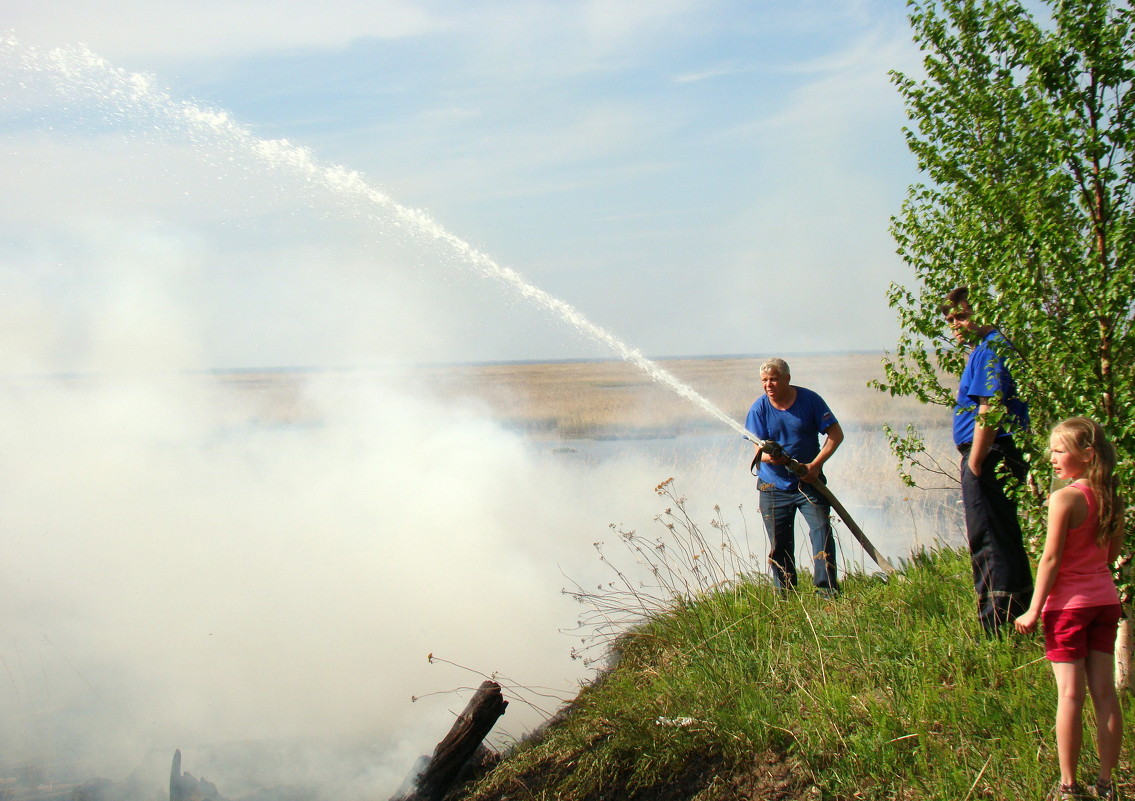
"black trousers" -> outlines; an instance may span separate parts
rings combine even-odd
[[[1010,437],[1000,437],[983,462],[980,476],[975,476],[968,466],[968,448],[962,447],[961,483],[974,585],[977,593],[979,619],[987,634],[998,634],[1002,625],[1010,623],[1027,609],[1032,599],[1033,582],[1030,564],[1025,548],[1017,513],[1017,504],[1005,492],[1006,478],[998,474],[1006,470],[1018,480],[1023,480],[1026,468],[1018,448]]]

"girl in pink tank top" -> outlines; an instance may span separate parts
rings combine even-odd
[[[1051,663],[1058,688],[1056,735],[1061,777],[1056,797],[1060,799],[1088,798],[1078,783],[1077,772],[1082,736],[1082,712],[1086,694],[1091,696],[1097,719],[1096,739],[1100,764],[1095,793],[1101,798],[1115,798],[1111,774],[1119,760],[1122,736],[1122,714],[1114,683],[1114,645],[1121,609],[1110,567],[1119,554],[1124,535],[1123,504],[1117,495],[1114,474],[1116,454],[1100,426],[1087,418],[1072,418],[1054,427],[1050,440],[1051,460],[1055,475],[1072,483],[1050,495],[1047,537],[1036,575],[1036,584],[1030,608],[1014,622],[1019,632],[1033,632],[1042,618],[1047,657]]]

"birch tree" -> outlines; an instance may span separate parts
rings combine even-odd
[[[1135,506],[1135,211],[1133,149],[1135,142],[1135,16],[1128,0],[908,0],[908,12],[915,40],[924,55],[922,74],[891,74],[906,104],[909,125],[904,133],[921,173],[891,225],[899,252],[914,274],[907,285],[891,285],[888,297],[903,330],[896,348],[886,354],[880,390],[950,407],[964,359],[946,333],[939,307],[946,292],[959,285],[971,286],[971,303],[980,320],[995,324],[1014,346],[1010,365],[1033,416],[1032,432],[1020,434],[1038,482],[1021,490],[1023,521],[1034,543],[1042,535],[1043,501],[1047,493],[1046,436],[1054,423],[1074,415],[1090,416],[1102,424],[1120,451],[1120,481]],[[889,432],[906,479],[912,480],[912,466],[925,463],[922,432],[911,428]],[[1129,523],[1120,585],[1127,602],[1132,601],[1132,527]]]

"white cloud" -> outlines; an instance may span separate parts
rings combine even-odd
[[[445,22],[432,17],[422,4],[404,0],[375,0],[371,2],[340,0],[332,4],[307,0],[289,3],[286,8],[271,0],[204,0],[200,2],[124,0],[109,5],[101,0],[45,1],[5,0],[0,4],[7,28],[26,41],[44,46],[68,46],[80,42],[110,58],[134,62],[151,59],[230,57],[257,52],[303,48],[339,48],[360,37],[395,38],[420,35],[435,30]]]
[[[696,25],[699,17],[706,21],[714,16],[715,3],[704,0],[661,0],[649,3],[612,3],[601,0],[589,0],[581,5],[584,24],[590,40],[604,50],[631,47],[649,49],[673,37],[684,28],[688,33],[690,25]]]
[[[723,66],[690,73],[686,73],[675,76],[673,80],[677,83],[682,84],[690,84],[738,74],[738,73],[747,71],[747,68],[739,68],[732,66]]]
[[[737,245],[717,275],[732,289],[728,318],[737,321],[735,335],[760,352],[860,349],[870,343],[889,344],[897,330],[883,293],[892,280],[902,280],[903,268],[889,237],[889,219],[901,202],[903,178],[914,173],[899,130],[901,102],[887,78],[887,70],[908,64],[914,50],[900,31],[872,30],[841,51],[795,66],[786,73],[809,78],[781,98],[782,104],[720,134],[722,140],[751,142],[753,180],[747,202],[739,202],[730,220],[726,238]]]

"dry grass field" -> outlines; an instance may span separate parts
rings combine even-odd
[[[397,372],[373,374],[375,378],[402,381],[452,403],[468,399],[484,404],[505,425],[526,432],[565,439],[674,435],[720,431],[721,424],[704,411],[655,381],[627,361],[607,360],[536,363],[505,363],[417,367]],[[868,381],[882,376],[879,353],[854,353],[798,356],[788,359],[794,382],[823,394],[846,430],[865,429],[879,430],[885,422],[900,428],[911,421],[931,429],[947,420],[942,410],[927,409],[911,399],[890,397],[868,387]],[[710,401],[732,419],[743,425],[748,408],[760,393],[759,368],[765,357],[709,357],[661,360],[659,365]],[[234,393],[263,420],[280,423],[301,422],[312,414],[304,399],[305,373],[277,372],[240,372],[220,374],[221,386]]]
[[[442,397],[469,396],[485,402],[498,418],[524,430],[555,432],[566,439],[623,434],[680,434],[717,428],[721,425],[696,406],[651,379],[628,362],[619,361],[473,365],[421,369],[418,379]],[[867,386],[869,380],[881,376],[880,353],[831,355],[811,355],[788,359],[794,383],[817,390],[826,398],[845,428],[879,428],[885,422],[901,425],[908,421],[931,423],[936,413],[908,399],[893,399]],[[663,360],[662,367],[698,392],[733,419],[742,424],[753,400],[760,394],[759,369],[763,356]]]
[[[957,456],[950,443],[949,411],[887,396],[867,386],[868,381],[882,376],[881,353],[857,353],[787,357],[794,383],[814,389],[826,398],[848,436],[827,472],[830,482],[861,524],[872,529],[871,537],[886,552],[903,555],[926,545],[959,542],[961,527],[955,479],[921,475],[920,482],[946,491],[922,492],[905,487],[898,476],[895,459],[880,431],[884,423],[901,430],[911,421],[926,433],[933,457],[952,475]],[[415,371],[415,379],[441,398],[474,398],[487,405],[502,423],[545,440],[571,440],[671,437],[687,434],[728,434],[720,422],[627,363],[617,361],[499,364],[425,368]],[[759,368],[764,356],[663,360],[660,365],[741,424],[760,389]],[[713,461],[697,463],[727,484],[741,468],[745,448],[739,444],[718,449]],[[858,560],[858,569],[868,569],[866,558],[846,535],[842,559]],[[724,465],[732,468],[728,474],[716,473]]]
[[[957,457],[950,443],[948,410],[923,406],[908,398],[893,398],[867,386],[869,380],[882,376],[881,353],[845,354],[788,357],[794,383],[816,390],[828,401],[848,436],[827,472],[832,483],[858,515],[867,515],[881,546],[901,554],[929,542],[956,542],[960,528],[954,479],[937,476],[920,477],[925,486],[947,488],[946,492],[914,492],[899,480],[894,457],[880,432],[884,423],[903,430],[909,421],[926,432],[932,455],[951,474]],[[422,369],[415,377],[441,397],[473,397],[489,406],[497,418],[509,426],[546,439],[577,440],[727,433],[719,421],[623,361],[477,365]],[[660,365],[742,425],[750,406],[760,392],[759,368],[765,356],[664,360]]]

